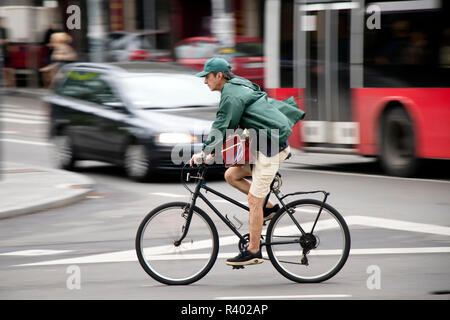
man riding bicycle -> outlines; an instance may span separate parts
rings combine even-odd
[[[225,173],[225,178],[228,183],[247,195],[250,212],[249,226],[250,230],[250,239],[248,247],[237,256],[227,260],[227,265],[238,266],[257,264],[263,262],[260,246],[260,240],[264,221],[270,219],[279,208],[268,201],[267,206],[263,209],[264,199],[270,191],[270,186],[281,163],[290,155],[290,148],[287,140],[296,122],[304,118],[305,113],[299,109],[296,102],[292,97],[284,101],[278,101],[267,97],[266,93],[250,81],[232,74],[229,63],[224,59],[215,57],[208,60],[204,66],[204,70],[196,75],[200,77],[205,77],[204,83],[213,91],[221,92],[220,104],[211,131],[203,145],[202,152],[193,156],[190,161],[190,165],[197,164],[204,160],[208,163],[212,161],[216,153],[216,148],[219,152],[226,137],[227,130],[240,128],[256,130],[259,134],[253,163],[228,168]],[[252,175],[252,183],[244,178]]]

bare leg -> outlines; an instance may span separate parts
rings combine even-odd
[[[262,206],[265,198],[258,198],[254,196],[250,193],[248,193],[248,201],[250,209],[250,221],[249,225],[250,235],[250,240],[248,250],[253,253],[255,253],[260,250],[260,241],[263,225],[263,213]]]
[[[251,171],[246,167],[231,167],[226,170],[225,175],[225,179],[229,184],[237,189],[243,193],[249,196],[249,190],[252,183],[244,177],[251,176]],[[266,205],[266,208],[273,208],[274,204],[269,200]],[[261,209],[263,202],[265,201],[261,201]]]

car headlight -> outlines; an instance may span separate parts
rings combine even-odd
[[[197,138],[193,135],[185,133],[162,133],[158,136],[157,140],[159,143],[172,144],[185,143],[189,143],[196,142]]]

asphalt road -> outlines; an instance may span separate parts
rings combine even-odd
[[[409,179],[389,177],[382,174],[373,160],[352,156],[320,155],[298,153],[301,163],[285,163],[281,170],[284,193],[302,190],[325,189],[331,193],[328,202],[343,214],[349,225],[352,239],[352,249],[346,265],[334,278],[319,284],[297,284],[285,278],[276,271],[269,261],[238,271],[226,266],[224,258],[219,258],[209,274],[198,282],[188,286],[166,286],[150,278],[140,266],[134,253],[134,239],[140,221],[153,208],[168,201],[189,201],[189,194],[180,183],[178,176],[160,176],[157,181],[143,184],[128,180],[121,169],[98,162],[82,162],[77,172],[88,175],[97,182],[95,192],[85,200],[70,206],[0,221],[0,299],[207,299],[448,299],[450,290],[450,176],[444,169],[449,162],[434,161],[419,178]],[[46,139],[47,116],[37,100],[17,97],[5,97],[3,101],[1,136],[2,160],[48,167],[52,166],[49,146]],[[248,217],[244,211],[235,209],[208,194],[219,210],[231,215],[237,215],[244,223],[241,232],[248,228]],[[246,197],[230,187],[220,177],[211,181],[208,185],[241,201],[246,201]],[[220,246],[220,254],[233,255],[238,252],[236,244]],[[214,216],[220,237],[227,237],[233,234]],[[211,212],[204,204],[200,204],[207,212]]]

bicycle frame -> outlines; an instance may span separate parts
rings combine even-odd
[[[180,239],[176,243],[180,244],[187,234],[192,216],[194,207],[198,198],[202,199],[215,213],[233,232],[243,243],[247,240],[245,238],[231,222],[225,214],[225,216],[200,192],[202,188],[206,192],[210,192],[235,205],[247,211],[251,210],[248,207],[220,192],[211,188],[206,185],[205,177],[207,169],[208,168],[204,165],[200,168],[201,176],[191,177],[199,180],[196,185],[195,190],[192,194],[192,197],[188,212],[186,225]],[[319,218],[322,211],[323,205],[325,203],[329,193],[320,190],[307,192],[298,192],[292,193],[282,196],[279,189],[274,189],[274,182],[271,182],[270,191],[266,197],[263,206],[264,209],[269,199],[271,192],[275,195],[280,203],[288,214],[303,236],[307,234],[293,216],[293,213],[288,208],[284,202],[283,199],[290,196],[297,195],[315,193],[324,193],[324,200],[314,223],[311,232],[311,235]],[[262,246],[294,243],[300,240],[296,240],[294,241],[280,241],[268,243],[263,241],[261,244]]]

